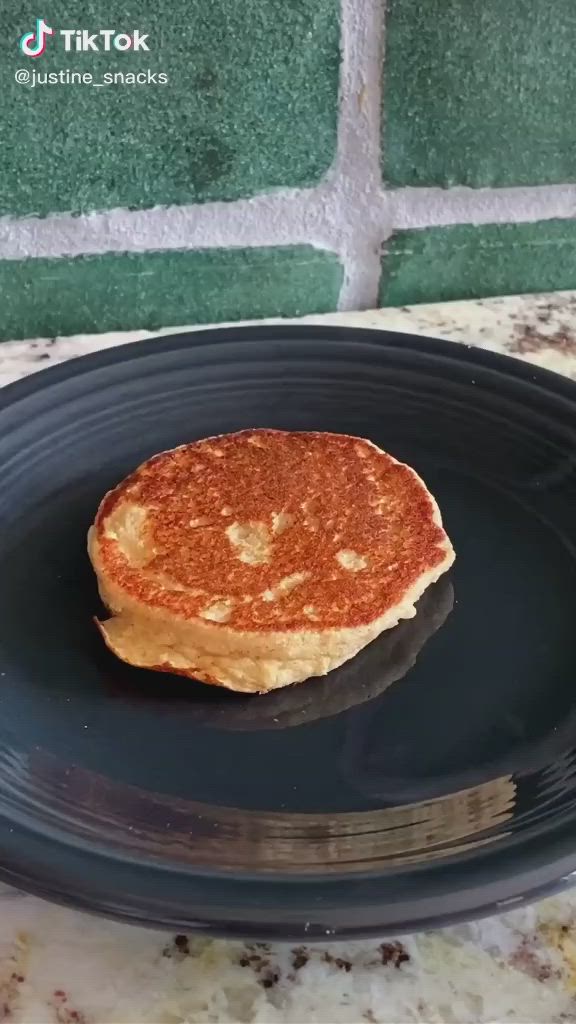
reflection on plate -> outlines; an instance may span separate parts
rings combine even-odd
[[[102,835],[108,849],[112,846],[140,859],[209,867],[216,861],[223,870],[238,868],[258,872],[283,870],[288,873],[358,871],[437,860],[483,846],[507,833],[501,826],[512,819],[517,786],[508,775],[444,797],[400,807],[361,812],[303,814],[253,811],[209,804],[141,790],[67,763],[47,751],[37,749],[28,756],[3,756],[2,773],[18,796],[19,806],[25,805],[29,794],[45,796],[35,809],[47,828],[65,829],[98,846]]]
[[[416,616],[383,633],[346,664],[323,677],[260,696],[240,697],[221,690],[199,689],[188,682],[139,670],[136,674],[120,665],[110,683],[115,697],[130,701],[155,703],[160,711],[176,707],[179,715],[185,715],[208,727],[238,731],[275,730],[306,725],[323,718],[334,716],[382,695],[389,686],[406,675],[428,640],[445,622],[453,608],[454,592],[450,580],[444,575],[438,582],[428,588],[418,603]]]

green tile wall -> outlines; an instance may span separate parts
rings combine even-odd
[[[339,0],[85,0],[81,5],[57,0],[43,7],[32,0],[3,0],[0,39],[1,96],[0,111],[0,213],[23,214],[156,205],[233,198],[280,186],[308,186],[317,182],[332,162],[335,153],[339,57]],[[49,38],[45,55],[35,60],[22,56],[16,42],[23,32],[32,30],[39,15],[52,27],[139,29],[149,33],[150,52],[64,53],[61,38]],[[168,84],[93,87],[61,84],[34,88],[15,83],[18,68],[41,73],[62,70],[90,72],[100,81],[105,72],[149,70],[168,74]]]
[[[308,247],[212,250],[189,252],[118,253],[69,259],[0,260],[0,340],[128,329],[154,329],[165,326],[271,316],[293,316],[335,310],[342,279],[342,269],[335,255]]]
[[[570,289],[576,289],[576,221],[551,220],[536,223],[474,226],[455,226],[401,231],[386,243],[386,254],[383,259],[379,302],[386,306],[475,298],[486,296]]]
[[[576,287],[576,0],[271,0],[81,0],[53,0],[41,11],[32,0],[0,0],[0,339],[92,332],[327,311],[384,303],[401,304]],[[101,27],[147,35],[148,52],[65,51],[61,28],[98,33]],[[19,52],[18,40],[41,15],[58,32],[35,60]],[[52,84],[20,84],[14,76],[63,74],[65,81]],[[104,76],[149,74],[168,81],[108,83]],[[66,82],[73,72],[90,74],[97,87]],[[378,298],[376,280],[383,250]]]
[[[388,0],[386,27],[386,56],[384,78],[384,177],[393,186],[453,185],[490,186],[554,183],[576,180],[576,2],[567,0]]]

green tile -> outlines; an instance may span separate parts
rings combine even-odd
[[[388,0],[384,94],[383,173],[387,181],[394,186],[468,185],[473,187],[567,182],[576,180],[576,74],[573,67],[576,48],[576,3],[572,0],[503,0]]]
[[[22,261],[0,260],[0,340],[129,329],[156,329],[164,326],[277,316],[296,316],[335,310],[344,271],[336,256],[330,252],[297,246],[280,248],[211,250],[108,254],[67,259],[33,259]]]
[[[381,305],[398,305],[475,298],[493,295],[515,294],[576,288],[576,221],[550,220],[536,223],[475,226],[451,226],[399,232],[385,244],[386,253],[383,259],[380,297]]]
[[[334,158],[336,138],[339,50],[339,0],[116,0],[88,0],[80,5],[57,0],[43,8],[31,0],[3,0],[0,62],[2,69],[2,101],[0,105],[0,211],[20,214],[173,204],[234,198],[281,186],[308,186],[318,182]],[[49,37],[45,54],[35,60],[20,53],[18,39],[33,28],[39,12],[54,30],[70,28],[138,30],[148,34],[149,52],[64,52],[62,36]],[[111,84],[98,89],[90,85],[57,84],[32,87],[16,83],[15,71],[91,73],[101,83],[105,74],[147,72],[167,74],[167,84]]]

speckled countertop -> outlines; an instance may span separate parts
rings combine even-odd
[[[475,345],[521,358],[572,377],[576,376],[576,292],[559,292],[551,294],[498,298],[376,310],[357,313],[340,313],[306,317],[296,320],[268,319],[259,323],[291,323],[330,324],[347,327],[376,328],[427,335]],[[153,332],[141,331],[0,343],[0,386],[38,370],[73,357],[121,344],[186,330],[201,330],[211,326],[240,326],[221,324],[175,327]]]
[[[52,906],[0,886],[0,1021],[29,1024],[186,1024],[190,1022],[333,1024],[427,1022],[524,1022],[530,1024],[576,1021],[576,891],[499,917],[428,934],[388,940],[305,947],[245,944],[168,935],[104,921]],[[304,322],[383,328],[442,337],[517,356],[576,379],[576,293],[556,293],[304,318]],[[143,332],[11,342],[0,344],[0,385],[83,353],[151,336]]]

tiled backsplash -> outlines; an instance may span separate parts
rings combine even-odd
[[[543,5],[533,0],[387,0],[325,0],[138,0],[53,1],[41,14],[53,31],[43,55],[33,59],[19,51],[18,38],[34,28],[39,9],[28,0],[4,0],[0,47],[3,102],[0,106],[0,339],[315,312],[538,290],[576,287],[576,93],[576,9],[572,0]],[[146,37],[147,49],[104,49],[109,30]],[[88,49],[75,50],[89,36]]]
[[[315,185],[332,163],[336,145],[339,30],[338,6],[333,0],[145,0],[126,3],[115,0],[93,0],[86,5],[75,0],[40,5],[43,18],[54,28],[78,26],[94,32],[107,27],[146,34],[149,51],[65,52],[62,37],[49,37],[44,56],[31,60],[18,52],[17,37],[32,27],[40,9],[37,2],[2,0],[10,15],[2,18],[4,98],[0,112],[0,136],[4,153],[0,178],[0,212],[23,215],[154,206],[237,199],[264,190],[286,186],[303,187]],[[63,70],[88,72],[100,83],[106,74],[145,74],[141,84],[111,83],[101,88],[78,83],[26,86],[7,73],[7,66],[41,74]],[[92,45],[102,46],[98,36]]]

